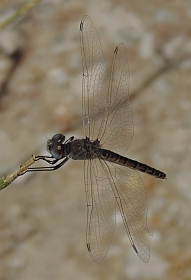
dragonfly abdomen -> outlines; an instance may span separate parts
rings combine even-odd
[[[141,172],[146,173],[153,176],[157,178],[164,179],[166,178],[166,174],[158,170],[147,165],[131,159],[120,155],[109,150],[104,149],[100,149],[101,154],[102,156],[101,158],[111,162],[137,170]]]

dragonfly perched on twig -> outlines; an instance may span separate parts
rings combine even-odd
[[[113,60],[110,78],[108,80],[108,72],[99,37],[93,23],[89,16],[84,16],[80,24],[81,47],[83,68],[82,113],[84,132],[85,139],[74,139],[73,136],[66,140],[64,134],[55,134],[47,143],[47,148],[52,156],[41,156],[35,157],[36,161],[41,160],[47,162],[50,166],[38,167],[29,167],[26,172],[31,171],[52,171],[57,169],[64,165],[69,159],[84,161],[84,173],[85,189],[87,204],[87,229],[86,234],[88,251],[95,262],[100,262],[106,255],[110,245],[115,226],[116,216],[116,205],[118,205],[131,245],[137,254],[144,262],[148,262],[150,255],[150,249],[144,235],[149,232],[147,224],[147,201],[145,188],[138,171],[146,173],[160,179],[166,178],[166,174],[158,170],[147,165],[125,157],[133,136],[133,122],[128,93],[129,87],[129,73],[127,53],[125,45],[121,43],[117,46],[114,52]]]

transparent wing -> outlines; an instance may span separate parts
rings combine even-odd
[[[86,237],[87,247],[90,254],[92,258],[95,262],[100,262],[106,255],[110,245],[115,227],[116,214],[115,205],[116,207],[116,202],[113,191],[111,189],[109,180],[103,168],[104,162],[97,159],[84,161],[85,175],[85,184],[87,204],[87,226]]]
[[[107,69],[98,35],[94,26],[90,18],[86,15],[80,24],[81,38],[81,46],[83,66],[83,81],[82,106],[83,122],[85,134],[92,140],[98,139],[104,147],[119,153],[125,153],[131,143],[133,135],[133,122],[128,93],[129,85],[129,74],[127,54],[126,49],[124,44],[119,44],[114,53],[110,83],[107,74]],[[149,247],[144,237],[145,230],[148,233],[147,222],[147,209],[146,194],[144,186],[138,173],[125,167],[117,167],[111,163],[107,163],[98,159],[94,159],[85,161],[85,182],[88,213],[87,216],[87,247],[94,261],[98,262],[102,260],[108,251],[111,241],[115,225],[115,199],[117,201],[130,242],[138,256],[145,262],[149,261],[150,251]]]
[[[129,90],[129,71],[127,53],[125,45],[121,42],[116,48],[114,52],[113,62],[111,74],[110,85],[108,95],[108,99],[107,108],[105,112],[104,119],[105,126],[101,127],[101,131],[99,131],[99,136],[98,138],[103,146],[107,149],[112,150],[119,153],[124,155],[131,143],[133,135],[133,121],[128,92]]]
[[[144,262],[148,262],[150,255],[150,248],[145,238],[145,234],[149,233],[147,222],[147,201],[145,187],[138,172],[135,171],[122,166],[118,167],[114,164],[97,159],[85,161],[85,181],[87,205],[87,230],[86,234],[87,238],[87,247],[92,258],[96,262],[100,262],[105,256],[110,246],[115,226],[116,212],[116,202],[117,202],[131,245],[137,254]]]
[[[81,46],[83,66],[82,101],[82,105],[83,123],[85,131],[85,136],[88,136],[92,140],[98,139],[103,147],[119,153],[125,153],[130,145],[133,135],[133,122],[128,93],[129,87],[129,73],[127,53],[125,45],[123,43],[119,44],[114,53],[110,82],[109,82],[107,69],[100,41],[96,30],[91,20],[88,16],[84,16],[80,25],[81,41]]]
[[[80,26],[81,45],[81,49],[83,69],[82,94],[82,114],[83,122],[85,137],[87,136],[92,140],[96,140],[98,135],[96,135],[97,131],[95,128],[100,127],[102,118],[104,114],[107,101],[107,95],[109,84],[107,77],[107,69],[105,61],[102,50],[101,44],[96,30],[89,16],[85,16],[82,20]]]
[[[113,182],[111,185],[118,204],[125,227],[131,244],[133,248],[137,254],[144,262],[148,262],[150,255],[150,248],[145,238],[145,234],[149,234],[147,223],[147,201],[145,188],[140,176],[138,172],[121,166],[119,167],[114,164],[106,162],[105,164],[108,166],[108,172],[112,178]]]

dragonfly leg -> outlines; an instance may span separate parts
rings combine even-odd
[[[59,169],[60,167],[66,163],[69,159],[68,157],[64,158],[61,162],[55,165],[52,164],[54,164],[59,160],[54,159],[56,160],[51,161],[47,160],[47,158],[43,156],[39,156],[41,157],[37,160],[43,159],[41,160],[44,160],[50,164],[51,164],[51,166],[37,167],[29,167],[26,171],[19,175],[22,175],[28,172],[43,171],[51,171]]]
[[[58,160],[59,159],[56,159],[52,156],[37,156],[37,158],[36,156],[37,160],[43,160],[50,164],[54,165]]]

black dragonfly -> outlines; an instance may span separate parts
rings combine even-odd
[[[57,134],[47,141],[47,149],[52,156],[37,156],[35,160],[42,160],[47,162],[50,166],[28,168],[26,172],[31,171],[52,171],[58,169],[70,159],[77,160],[84,160],[84,173],[85,189],[87,204],[87,225],[86,238],[87,248],[92,258],[96,262],[100,262],[106,255],[110,245],[115,226],[116,218],[116,205],[118,205],[131,245],[137,254],[144,262],[148,262],[150,255],[150,249],[145,238],[145,232],[149,233],[147,222],[147,201],[145,188],[138,171],[144,172],[157,178],[166,179],[166,174],[147,165],[125,157],[127,151],[131,143],[133,135],[133,121],[128,92],[129,88],[129,72],[126,46],[122,42],[115,48],[110,76],[108,79],[108,71],[104,57],[99,37],[93,23],[89,16],[84,16],[80,24],[81,48],[83,68],[82,114],[84,133],[85,139],[74,139],[73,136],[66,140],[64,134]]]

